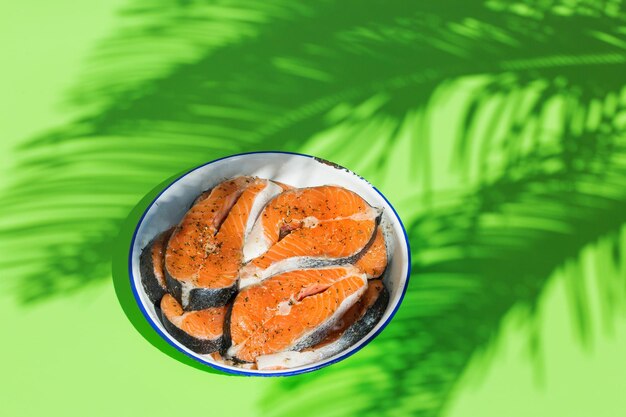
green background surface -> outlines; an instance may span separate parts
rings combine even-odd
[[[489,55],[442,33],[440,49],[468,59],[461,75],[443,77],[431,91],[413,90],[399,94],[390,111],[381,103],[398,93],[372,82],[360,98],[341,91],[326,68],[276,51],[273,67],[305,80],[302,85],[288,82],[248,93],[242,80],[240,94],[272,95],[272,88],[285,92],[284,104],[315,89],[310,80],[325,83],[321,88],[338,102],[320,118],[294,127],[283,136],[256,142],[254,134],[234,141],[226,131],[184,127],[156,133],[155,108],[106,119],[113,125],[124,118],[140,120],[131,128],[78,131],[70,126],[91,108],[97,115],[107,110],[107,97],[114,103],[134,100],[109,89],[99,95],[87,90],[118,80],[105,72],[119,70],[121,86],[132,85],[133,51],[93,59],[93,51],[129,22],[119,11],[133,3],[120,0],[93,2],[23,0],[0,3],[1,74],[0,79],[0,245],[3,291],[0,301],[4,337],[0,353],[2,413],[8,416],[214,415],[324,415],[543,416],[622,416],[626,407],[626,290],[624,218],[617,215],[612,230],[601,222],[610,216],[586,194],[605,187],[614,179],[563,186],[596,210],[592,220],[568,230],[564,241],[582,241],[581,249],[559,259],[549,249],[532,255],[497,272],[505,284],[504,294],[516,292],[515,269],[543,261],[554,265],[538,279],[531,303],[523,297],[502,310],[483,343],[470,338],[454,339],[456,317],[442,308],[436,324],[448,328],[454,348],[437,339],[429,356],[419,356],[411,341],[429,337],[419,323],[429,321],[439,305],[460,301],[476,319],[469,326],[492,323],[494,312],[487,307],[500,300],[474,302],[482,296],[463,289],[472,287],[472,277],[429,272],[429,246],[456,225],[426,231],[432,243],[412,237],[412,250],[418,257],[410,292],[398,316],[378,340],[347,361],[306,376],[283,379],[240,378],[208,374],[175,361],[152,346],[129,323],[117,301],[110,277],[111,236],[74,220],[88,214],[89,224],[116,231],[118,223],[151,188],[176,172],[214,158],[247,149],[281,149],[316,154],[349,167],[372,181],[391,201],[409,226],[415,219],[445,210],[454,190],[473,190],[498,179],[501,156],[494,150],[486,178],[478,178],[479,164],[463,173],[458,172],[490,147],[476,140],[458,151],[458,132],[473,129],[474,136],[498,135],[498,128],[488,130],[494,119],[506,130],[507,116],[496,112],[512,100],[523,101],[535,84],[561,85],[540,99],[547,102],[574,92],[584,110],[585,140],[596,141],[612,133],[614,145],[592,164],[606,163],[607,152],[623,164],[626,67],[626,16],[622,2],[604,2],[599,12],[592,2],[519,2],[510,14],[551,27],[544,36],[599,39],[605,50],[583,40],[570,44],[547,41],[556,51],[534,47],[530,40],[509,34],[521,51],[507,58],[502,73],[529,66],[524,82],[507,89],[505,83],[484,87],[493,74],[471,64],[507,55],[496,41]],[[224,45],[250,35],[247,26],[263,20],[256,2],[239,2],[238,7],[187,12],[218,23],[205,28],[174,20],[171,39],[199,36],[183,46],[168,47],[155,34],[158,47],[147,54],[169,62],[188,63],[210,49],[210,40],[222,36]],[[578,208],[555,191],[562,208],[539,206],[538,213],[556,213],[553,218],[538,221],[532,196],[483,220],[479,228],[494,223],[501,229],[525,227],[539,235],[510,236],[532,247],[550,239],[551,222]],[[394,57],[407,57],[407,64],[446,71],[447,60],[421,56],[412,61],[405,45],[425,41],[401,24],[382,48],[362,53],[398,64]],[[172,91],[174,103],[193,113],[196,109],[183,95],[196,73],[178,83],[158,85],[155,90]],[[346,28],[376,27],[378,16],[372,2],[366,2]],[[475,126],[464,125],[459,119],[472,95],[483,97]],[[626,183],[623,175],[610,195],[611,213],[624,213]],[[439,364],[468,346],[467,359],[452,378]],[[457,2],[432,12],[444,20],[467,22]],[[544,130],[552,133],[560,123],[577,123],[576,116],[563,122],[557,110],[545,109]],[[595,100],[618,129],[609,131],[591,121]],[[280,26],[309,12],[292,8],[271,28],[284,35],[296,29]],[[257,108],[243,99],[240,110],[223,105],[235,125]],[[470,22],[460,34],[479,44],[501,36],[494,30],[473,36]],[[140,79],[158,78],[158,67],[147,58],[137,71]],[[141,1],[132,4],[174,10],[187,2]],[[212,126],[216,110],[208,106],[192,121]],[[493,254],[508,247],[508,240],[488,233]],[[504,134],[504,141],[528,145],[529,135]],[[537,59],[554,59],[553,71],[532,68]],[[587,153],[584,144],[569,149],[574,164]],[[72,270],[72,258],[92,251],[96,254]],[[329,67],[351,63],[322,52],[317,57],[330,60]],[[582,17],[580,22],[552,22],[550,15]],[[31,141],[52,129],[59,129],[55,140]],[[587,66],[590,52],[598,52],[599,71]],[[398,129],[391,127],[398,108],[405,109]],[[505,201],[516,199],[515,188],[503,188]],[[66,100],[78,84],[80,100]],[[51,255],[67,263],[57,271]],[[331,124],[353,113],[353,122]],[[117,181],[113,190],[100,185]],[[367,402],[381,397],[380,407]],[[201,96],[210,106],[213,95]],[[562,55],[572,59],[562,67]]]

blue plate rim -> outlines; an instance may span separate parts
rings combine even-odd
[[[410,243],[406,229],[396,210],[384,194],[364,178],[351,170],[328,160],[308,154],[285,151],[252,151],[225,156],[202,164],[187,171],[175,179],[154,198],[143,212],[134,230],[129,249],[128,262],[129,281],[135,300],[144,316],[150,325],[166,342],[185,355],[201,363],[228,374],[244,376],[267,377],[292,376],[310,372],[323,368],[348,358],[362,349],[381,333],[393,319],[404,299],[409,283],[412,266]],[[172,342],[169,336],[162,332],[147,312],[140,298],[132,269],[133,250],[137,234],[148,212],[164,192],[187,175],[197,170],[220,161],[236,157],[256,154],[285,154],[311,158],[323,163],[328,163],[337,168],[345,170],[363,180],[368,184],[382,197],[392,210],[401,227],[403,234],[407,251],[407,260],[408,266],[404,285],[398,301],[389,316],[376,332],[370,336],[354,349],[327,362],[292,371],[265,373],[250,372],[242,369],[241,371],[228,368],[203,360],[191,354]]]

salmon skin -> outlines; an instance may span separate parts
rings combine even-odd
[[[257,369],[266,370],[286,369],[306,365],[329,358],[351,347],[369,333],[381,319],[389,303],[389,293],[381,280],[373,280],[369,282],[367,290],[356,305],[350,308],[342,318],[340,324],[320,343],[310,348],[301,351],[291,350],[265,355],[261,355],[256,358]]]
[[[158,303],[167,291],[166,282],[164,274],[164,259],[167,243],[174,229],[172,228],[156,236],[142,251],[140,258],[140,272],[142,285],[148,297],[152,303]]]
[[[322,186],[302,189],[291,189],[280,194],[267,204],[246,240],[244,247],[244,261],[249,260],[240,273],[240,288],[257,283],[273,275],[292,270],[354,263],[374,241],[375,233],[383,211],[371,206],[356,193],[337,186]]]
[[[197,311],[185,312],[179,302],[168,293],[162,299],[159,307],[159,318],[169,334],[185,346],[197,353],[206,354],[218,351],[222,349],[224,341],[223,329],[227,306],[215,307]]]
[[[226,351],[229,357],[246,362],[254,362],[257,356],[288,350],[301,350],[321,342],[329,333],[346,311],[356,303],[367,288],[367,277],[353,266],[292,271],[272,277],[257,285],[248,287],[239,292],[233,304],[229,326],[231,347]]]
[[[169,290],[186,311],[198,310],[225,305],[237,290],[237,281],[243,255],[242,250],[245,236],[251,229],[255,219],[268,201],[284,189],[270,181],[248,177],[239,177],[220,184],[210,191],[209,195],[202,198],[189,210],[170,239],[166,256],[166,266],[165,275]]]

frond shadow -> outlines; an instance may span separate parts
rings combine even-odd
[[[528,163],[529,171],[515,177],[504,177],[460,198],[458,203],[447,209],[421,214],[408,225],[414,258],[412,283],[403,306],[391,325],[370,347],[367,355],[362,354],[328,372],[320,372],[284,381],[265,397],[264,410],[270,415],[280,416],[304,413],[313,405],[313,399],[306,396],[304,390],[323,391],[326,401],[316,403],[316,412],[336,414],[335,407],[355,415],[440,415],[469,361],[492,344],[500,329],[503,318],[515,307],[533,316],[548,278],[554,270],[577,260],[582,249],[626,226],[626,196],[622,185],[626,179],[626,167],[620,157],[611,158],[611,163],[582,168],[575,172],[563,170],[556,173],[540,172],[536,163]],[[574,308],[573,319],[585,344],[590,336],[586,297],[581,278],[571,281],[570,300]],[[617,290],[624,292],[626,281],[614,282],[616,278],[609,274],[598,278],[598,284],[604,294]],[[530,349],[538,349],[541,343],[536,331],[529,340]],[[623,240],[613,239],[613,249],[621,253]],[[326,391],[334,388],[342,393],[341,398],[332,398]],[[615,141],[621,154],[626,150],[623,137]],[[562,157],[543,155],[542,161]],[[620,257],[615,257],[615,267],[619,268]],[[365,375],[357,371],[368,369]]]
[[[106,280],[112,240],[129,209],[157,183],[184,169],[227,154],[255,150],[297,150],[318,146],[320,156],[351,167],[359,162],[372,183],[395,174],[391,154],[411,155],[417,167],[402,182],[404,194],[429,196],[409,202],[417,208],[406,215],[415,259],[413,284],[395,321],[370,347],[348,361],[310,375],[279,381],[263,405],[272,415],[439,415],[467,363],[497,335],[502,318],[516,306],[533,313],[550,272],[578,256],[583,246],[616,233],[625,222],[624,111],[624,3],[572,5],[568,2],[454,0],[411,4],[405,1],[367,2],[358,1],[301,3],[278,0],[263,2],[140,0],[126,14],[133,23],[98,46],[69,102],[84,110],[74,122],[29,140],[14,152],[19,168],[2,197],[0,232],[5,256],[0,265],[16,278],[13,287],[26,305]],[[439,139],[428,134],[445,100],[456,100],[455,83],[474,77],[483,79],[464,105],[439,121],[443,125],[458,125],[453,169],[464,174],[453,186],[461,191],[446,205],[436,173],[440,163],[430,152]],[[623,262],[623,239],[616,238],[611,250],[613,263]],[[582,307],[575,317],[584,339],[589,334]],[[584,293],[575,289],[571,295],[575,305],[584,304]],[[411,131],[416,113],[421,119],[420,130]]]

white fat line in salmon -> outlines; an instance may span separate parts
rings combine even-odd
[[[266,239],[263,227],[256,226],[262,223],[260,218],[255,224],[246,238],[243,250],[243,258],[244,262],[247,262],[268,251],[271,244]]]
[[[354,254],[350,256],[342,258],[316,257],[305,256],[288,258],[274,263],[264,269],[259,268],[251,264],[245,266],[240,270],[239,289],[242,289],[248,286],[259,283],[270,277],[286,272],[302,269],[319,268],[345,265],[352,264],[357,260],[359,256],[368,246],[366,246]]]
[[[261,212],[271,200],[283,191],[281,187],[273,182],[267,180],[265,188],[256,196],[248,217],[244,234],[245,239],[251,232]]]
[[[337,217],[329,219],[319,219],[313,216],[308,216],[301,220],[301,224],[303,228],[313,228],[317,227],[321,223],[326,223],[330,222],[347,220],[362,221],[372,220],[378,218],[382,212],[382,209],[372,207],[368,207],[367,211],[353,214],[349,216]]]
[[[256,268],[250,265],[250,272],[245,274],[240,275],[239,288],[242,289],[251,285],[259,284],[266,279],[287,272],[304,269],[325,269],[344,268],[348,271],[353,271],[353,274],[360,274],[359,269],[354,266],[351,257],[345,258],[326,258],[304,257],[292,257],[276,263],[265,269]]]

